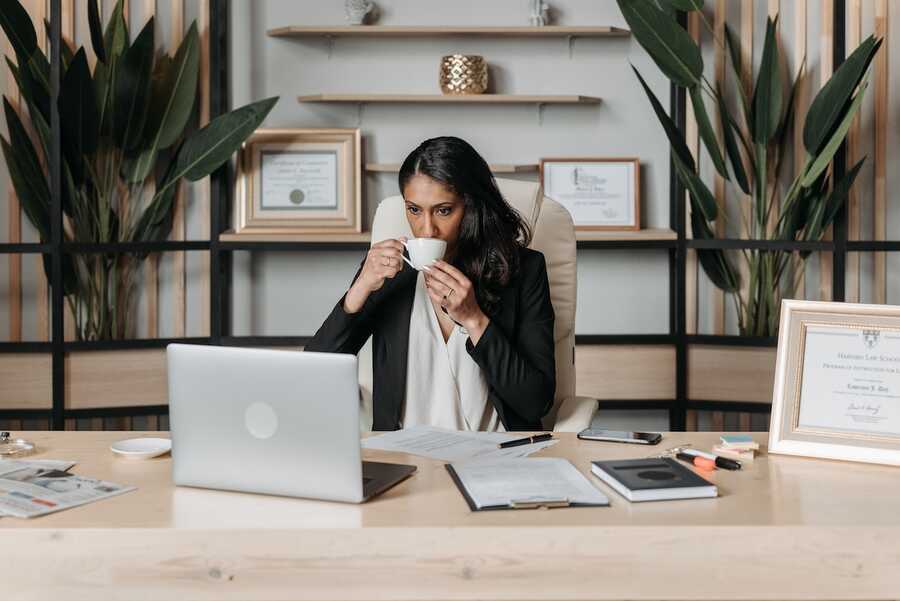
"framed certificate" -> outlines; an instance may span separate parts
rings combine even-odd
[[[256,234],[342,233],[361,232],[361,142],[359,129],[259,129],[245,142],[239,154],[235,201],[235,233]]]
[[[544,195],[562,204],[570,212],[577,230],[640,230],[639,191],[639,160],[635,158],[554,158],[541,160],[540,171]]]
[[[900,465],[900,307],[876,305],[786,300],[782,304],[769,443],[769,452],[833,459]]]

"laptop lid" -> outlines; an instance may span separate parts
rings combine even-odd
[[[178,485],[354,502],[363,501],[361,457],[359,439],[359,395],[356,357],[352,355],[197,345],[169,344],[167,350],[169,401],[174,483]]]

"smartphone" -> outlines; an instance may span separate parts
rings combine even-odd
[[[576,434],[579,439],[590,440],[618,442],[640,444],[653,445],[657,444],[661,441],[662,437],[661,433],[626,431],[622,431],[588,428]]]

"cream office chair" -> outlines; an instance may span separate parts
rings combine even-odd
[[[556,202],[543,196],[539,184],[514,180],[497,179],[497,183],[505,199],[524,216],[532,226],[534,234],[530,247],[543,253],[546,261],[552,302],[555,311],[556,371],[557,385],[553,408],[543,421],[545,429],[558,431],[579,431],[589,426],[597,408],[597,399],[575,396],[574,329],[576,302],[576,242],[573,222],[568,211]],[[383,199],[377,208],[372,227],[372,242],[403,236],[413,237],[405,213],[404,201],[400,195]],[[359,352],[359,374],[362,402],[360,417],[362,431],[372,430],[372,363],[371,338]]]

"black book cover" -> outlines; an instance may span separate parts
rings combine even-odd
[[[646,459],[637,459],[602,461],[595,461],[591,463],[632,491],[713,486],[710,482],[699,476],[690,469],[671,458],[650,458]]]

